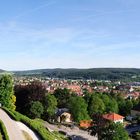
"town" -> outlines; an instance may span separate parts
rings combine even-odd
[[[34,81],[40,81],[46,89],[47,92],[53,94],[56,89],[61,88],[59,89],[64,89],[64,88],[68,89],[72,92],[79,96],[84,96],[85,91],[86,92],[92,93],[96,92],[100,92],[102,93],[104,92],[117,94],[118,93],[122,94],[122,95],[125,99],[129,98],[138,99],[140,95],[140,82],[125,82],[117,81],[101,80],[69,80],[56,78],[40,77],[20,76],[22,77],[15,77],[14,80],[14,84],[17,85],[23,85],[23,86],[31,84]]]
[[[78,127],[78,129],[82,129],[85,138],[90,139],[94,139],[87,136],[91,130],[90,129],[94,124],[94,118],[97,114],[103,114],[98,116],[99,119],[100,117],[115,123],[119,123],[123,124],[123,128],[124,128],[131,138],[139,139],[140,123],[140,103],[139,105],[140,99],[140,82],[124,82],[120,81],[98,80],[84,80],[80,79],[74,80],[70,79],[50,78],[46,77],[28,76],[22,76],[18,77],[14,76],[14,83],[15,87],[26,87],[30,86],[34,83],[39,82],[45,90],[46,94],[54,95],[57,99],[58,103],[57,106],[57,110],[52,118],[54,119],[48,121],[55,125],[47,124],[50,128],[57,130],[66,135],[70,135],[69,129],[74,130],[74,126]],[[91,107],[88,106],[88,111],[90,115],[90,119],[85,120],[86,117],[77,121],[73,117],[73,113],[68,107],[67,103],[63,102],[66,98],[71,98],[71,95],[64,95],[67,94],[65,93],[84,98],[87,102]],[[103,102],[100,102],[96,96],[101,98]],[[112,98],[112,102],[106,101],[107,99]],[[76,129],[76,133],[72,134],[76,137],[78,133]],[[93,100],[88,102],[86,98],[91,98],[90,100]],[[102,107],[99,103],[104,104]],[[63,94],[60,98],[59,94]],[[77,125],[73,125],[78,121]],[[94,112],[90,112],[89,109],[93,111]],[[59,124],[58,129],[56,126]],[[98,135],[93,136],[96,138]],[[69,126],[66,129],[65,126]],[[95,97],[96,101],[94,101]],[[77,113],[79,112],[74,112]]]

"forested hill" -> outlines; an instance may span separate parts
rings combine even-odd
[[[7,72],[4,70],[0,69],[0,73]]]
[[[21,71],[14,71],[15,75],[19,76],[24,75],[28,76],[30,75],[47,76],[53,78],[58,78],[75,79],[91,79],[108,80],[119,80],[123,79],[134,80],[139,80],[140,78],[140,69],[128,68],[100,68],[82,69],[61,69],[57,68],[59,69],[41,69],[37,70]]]

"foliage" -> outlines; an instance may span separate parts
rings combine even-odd
[[[126,116],[129,115],[133,106],[133,102],[131,100],[125,99],[122,97],[118,96],[116,99],[118,104],[119,110],[119,114]]]
[[[28,106],[30,106],[31,102],[34,101],[38,101],[43,102],[41,101],[45,98],[46,94],[46,90],[44,86],[43,86],[41,82],[37,81],[32,82],[31,84],[23,86],[21,85],[16,85],[15,88],[15,93],[17,100],[16,104],[17,108],[17,112],[18,111],[29,116],[29,110]]]
[[[28,95],[29,96],[28,86],[26,86],[16,85],[14,89],[17,101],[16,99],[16,110],[24,114],[26,114],[26,110],[28,109],[27,106],[29,103]]]
[[[14,95],[13,84],[12,77],[11,75],[3,74],[2,76],[1,74],[0,81],[0,102],[2,105],[3,106],[8,108],[11,109],[15,110],[16,106],[15,108],[15,103],[16,99]]]
[[[0,131],[0,140],[3,140],[3,137]]]
[[[90,99],[92,95],[91,93],[86,93],[83,98],[84,98],[87,104],[89,104]]]
[[[90,134],[95,136],[97,134],[99,140],[102,138],[100,138],[101,136],[102,131],[103,133],[103,128],[104,128],[106,124],[106,120],[104,119],[103,118],[101,114],[95,113],[97,114],[93,114],[92,121],[93,119],[93,123],[94,125],[93,126],[89,128],[89,131],[92,133]]]
[[[93,117],[93,123],[94,125],[90,128],[91,132],[91,134],[96,135],[97,133],[98,139],[99,140],[128,140],[128,134],[125,130],[122,124],[118,123],[116,123],[103,119],[102,115],[98,114],[94,114]]]
[[[79,122],[82,120],[89,120],[90,119],[88,113],[87,109],[87,105],[85,101],[82,97],[76,96],[78,97],[72,97],[70,98],[68,103],[68,107],[70,110],[70,111],[72,114],[74,121]]]
[[[57,106],[57,100],[54,95],[49,94],[44,98],[43,102],[44,110],[45,117],[52,118],[54,116]]]
[[[58,107],[61,108],[63,108],[67,106],[67,103],[69,99],[72,95],[69,90],[65,88],[66,89],[58,89],[60,88],[56,89],[54,92],[54,95],[57,99],[58,103]]]
[[[103,100],[98,97],[100,96],[92,95],[89,102],[88,106],[88,110],[91,117],[92,117],[93,113],[101,113],[102,114],[105,110],[105,106],[103,101],[101,101]]]
[[[5,126],[3,122],[0,120],[0,128],[2,135],[4,139],[5,140],[10,140]]]
[[[113,112],[118,113],[118,104],[116,100],[114,98],[107,94],[103,93],[95,93],[91,94],[86,94],[84,98],[88,105],[88,111],[90,116],[92,117],[93,114],[98,113],[102,114],[105,113]]]
[[[106,125],[103,129],[102,133],[101,134],[101,139],[104,140],[109,140],[107,139],[116,140],[123,140],[121,139],[126,140],[130,139],[129,138],[128,134],[124,128],[122,124],[118,123],[114,123],[110,122],[110,123]]]
[[[106,112],[113,112],[118,113],[118,105],[115,99],[111,98],[110,99],[109,103],[106,109]]]
[[[46,95],[46,91],[45,86],[41,83],[43,82],[37,81],[33,81],[32,83],[28,85],[28,89],[29,93],[28,97],[29,101],[42,101],[42,100]]]
[[[93,68],[89,69],[45,69],[39,70],[27,71],[13,72],[17,75],[34,75],[45,76],[57,78],[75,79],[90,79],[107,80],[114,80],[131,81],[139,81],[140,79],[139,77],[140,73],[140,69],[124,68]],[[135,79],[134,77],[135,75]]]
[[[41,102],[37,101],[32,101],[30,104],[30,114],[31,118],[40,118],[44,111],[44,108]]]

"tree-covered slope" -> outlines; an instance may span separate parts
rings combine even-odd
[[[78,79],[89,79],[110,80],[127,79],[133,80],[133,79],[137,80],[140,79],[140,69],[130,68],[93,68],[89,69],[42,69],[38,70],[22,71],[14,71],[15,75],[33,75],[46,76],[56,78],[61,78]]]

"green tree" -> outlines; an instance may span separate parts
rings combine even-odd
[[[72,114],[74,121],[79,122],[82,120],[89,120],[90,118],[88,114],[87,107],[87,105],[85,101],[82,97],[76,96],[77,97],[72,97],[70,98],[68,103],[68,107],[70,110],[70,111]]]
[[[102,131],[101,136],[101,140],[128,140],[129,138],[128,134],[124,128],[122,124],[118,123],[117,123],[109,122],[111,123],[107,123],[109,124],[105,126]]]
[[[49,118],[50,119],[54,116],[57,106],[57,100],[54,95],[49,94],[44,98],[43,102],[44,110],[44,116]]]
[[[105,105],[101,98],[97,95],[92,95],[89,102],[88,107],[88,111],[91,117],[93,117],[91,116],[95,113],[101,113],[102,114],[105,110]]]
[[[126,116],[129,115],[133,106],[133,101],[126,99],[128,100],[126,100],[121,97],[120,96],[117,100],[119,108],[119,114]]]
[[[106,113],[113,112],[118,113],[119,108],[118,110],[118,104],[116,100],[114,98],[107,94],[103,94],[100,96],[103,101],[105,105],[105,111]]]
[[[124,110],[125,104],[125,99],[123,97],[119,96],[116,98],[117,104],[118,102],[119,114],[124,115],[125,115],[125,108]]]
[[[58,107],[61,108],[67,107],[67,105],[69,98],[74,94],[71,94],[69,90],[65,88],[63,89],[58,89],[60,88],[57,89],[54,91],[54,95],[57,99],[58,103]]]
[[[32,101],[30,104],[30,117],[35,118],[40,118],[44,111],[44,109],[42,103],[38,101]]]
[[[119,111],[118,106],[118,105],[115,99],[114,98],[110,98],[108,105],[106,107],[106,112],[113,112],[118,113],[118,109]]]
[[[129,115],[131,112],[132,107],[133,109],[133,104],[131,100],[126,100],[124,109],[125,109],[124,113],[125,111],[125,115]]]
[[[0,78],[0,102],[2,105],[3,106],[8,108],[11,109],[15,110],[16,106],[15,105],[16,97],[14,96],[13,83],[12,76],[8,74],[3,74],[5,75],[1,75]]]
[[[118,123],[116,123],[103,119],[102,115],[100,114],[94,114],[93,117],[93,123],[94,125],[89,129],[92,135],[96,135],[97,133],[98,139],[99,140],[128,140],[128,136],[129,138],[128,134],[124,128],[122,124]]]
[[[90,99],[92,95],[91,93],[86,93],[88,94],[85,94],[84,98],[87,104],[89,104]]]

